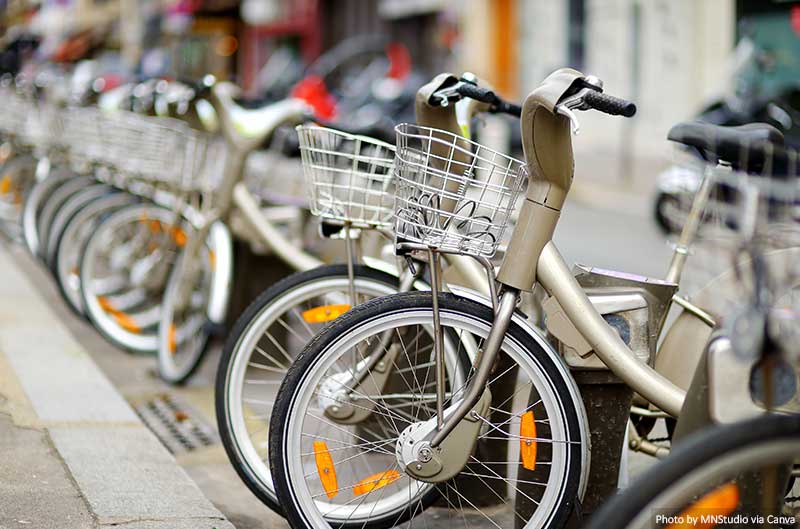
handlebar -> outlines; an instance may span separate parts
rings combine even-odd
[[[456,89],[456,92],[463,97],[469,98],[492,105],[490,111],[498,113],[503,113],[518,117],[521,115],[521,106],[507,102],[495,94],[492,90],[468,83],[460,83]]]
[[[456,90],[462,97],[466,97],[492,105],[491,111],[499,113],[504,113],[518,117],[521,115],[521,106],[507,102],[495,94],[492,90],[467,83],[462,83]]]
[[[594,90],[587,90],[582,97],[583,103],[592,108],[610,115],[618,115],[631,118],[635,115],[637,110],[636,105],[632,102],[619,98]]]
[[[456,83],[443,87],[429,96],[428,104],[432,106],[447,106],[452,102],[456,102],[464,98],[472,99],[490,105],[488,111],[494,113],[503,113],[518,117],[521,117],[521,106],[511,103],[505,101],[491,90],[487,88],[481,87],[476,84],[477,79],[473,74],[466,73]]]

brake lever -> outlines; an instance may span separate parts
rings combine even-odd
[[[571,130],[574,135],[579,135],[580,131],[580,124],[578,120],[577,116],[570,107],[562,103],[556,106],[555,109],[556,113],[566,117],[569,119],[571,126]]]
[[[431,96],[431,100],[437,99],[440,101],[432,103],[442,107],[447,107],[453,101],[458,101],[461,97],[457,90],[460,85],[460,82],[448,88],[444,88],[436,92]]]
[[[570,120],[572,131],[575,135],[578,135],[580,131],[580,125],[575,111],[582,110],[590,110],[591,108],[584,102],[583,97],[591,88],[587,87],[579,90],[579,91],[560,102],[555,108],[556,112],[566,117]]]

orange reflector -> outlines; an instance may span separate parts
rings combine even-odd
[[[528,411],[522,415],[520,427],[520,448],[523,467],[529,470],[535,470],[536,464],[537,449],[535,417],[533,411]]]
[[[10,177],[9,175],[5,175],[0,181],[0,193],[2,194],[6,194],[10,191],[12,182]]]
[[[665,529],[680,529],[684,528],[701,529],[710,529],[718,525],[714,518],[728,516],[737,508],[739,501],[739,489],[735,483],[727,483],[708,493],[691,505],[681,513],[680,518],[685,522],[671,524]]]
[[[186,234],[181,228],[175,227],[172,231],[173,240],[174,240],[177,246],[182,247],[186,244],[187,238]]]
[[[320,480],[328,498],[332,498],[338,494],[338,484],[335,470],[332,458],[324,441],[314,441],[313,445],[317,469]]]
[[[161,222],[157,220],[150,220],[148,224],[150,231],[155,234],[155,233],[159,233],[161,230]]]
[[[353,491],[356,496],[365,494],[377,489],[381,488],[395,481],[400,478],[400,473],[396,470],[392,469],[384,472],[378,473],[368,477],[360,481],[354,486]]]
[[[302,314],[303,319],[308,323],[323,323],[331,321],[337,318],[349,310],[352,306],[348,304],[341,304],[339,305],[328,305],[317,307],[304,311]]]
[[[215,268],[216,260],[216,256],[214,251],[209,249],[208,254],[209,264],[212,270],[216,269]]]
[[[108,298],[104,296],[97,296],[97,300],[102,309],[106,312],[114,313],[117,312]]]
[[[137,323],[135,322],[133,318],[123,312],[115,312],[113,314],[116,321],[122,328],[130,332],[137,334],[141,332],[141,329]]]
[[[170,353],[174,354],[177,348],[176,337],[176,327],[174,323],[170,324],[168,332],[168,345]]]

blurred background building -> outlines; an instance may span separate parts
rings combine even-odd
[[[733,74],[736,43],[746,36],[760,49],[769,51],[769,64],[757,71],[759,91],[796,84],[800,76],[800,2],[781,0],[216,0],[0,0],[6,31],[24,23],[54,41],[83,32],[88,34],[86,47],[102,41],[104,47],[117,48],[126,63],[144,74],[196,78],[208,73],[237,81],[252,98],[276,86],[276,79],[294,80],[303,65],[313,61],[320,53],[354,35],[381,34],[406,45],[414,67],[426,76],[445,70],[476,72],[508,97],[521,98],[557,67],[571,66],[602,78],[610,92],[634,100],[640,108],[635,120],[609,119],[598,115],[584,114],[582,133],[576,143],[579,167],[599,168],[587,175],[603,185],[644,193],[658,171],[666,151],[665,134],[676,121],[692,118],[710,99],[735,92],[743,80]]]

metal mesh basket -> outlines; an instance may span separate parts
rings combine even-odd
[[[4,81],[0,87],[0,97],[4,103],[2,112],[0,112],[0,133],[4,135],[13,136],[19,135],[24,131],[26,120],[26,112],[30,106],[29,102],[19,93],[14,85],[8,81]]]
[[[297,127],[303,167],[309,195],[309,203],[312,213],[328,220],[349,223],[358,226],[381,228],[390,228],[392,223],[394,195],[394,146],[366,137],[317,126],[302,125]]]
[[[527,180],[527,173],[524,162],[495,151],[450,132],[409,124],[401,124],[396,127],[397,135],[395,229],[398,237],[446,251],[479,256],[492,257],[503,240],[519,196]]]
[[[75,170],[82,172],[86,166],[105,158],[104,150],[107,146],[104,134],[104,113],[94,107],[86,107],[74,108],[70,107],[63,111],[63,131],[61,141],[69,153],[70,160]]]
[[[18,140],[26,145],[43,148],[53,147],[61,144],[61,138],[63,130],[62,115],[59,108],[51,102],[27,100],[23,106],[25,116],[24,123],[19,131]]]
[[[224,162],[225,150],[221,142],[213,140],[208,134],[192,129],[184,122],[169,118],[146,116],[126,111],[103,111],[93,107],[69,109],[65,119],[64,141],[73,162],[87,164],[98,164],[109,168],[116,172],[121,184],[125,185],[131,180],[144,181],[167,187],[174,191],[196,191],[207,192],[213,189],[221,175],[220,164]]]

